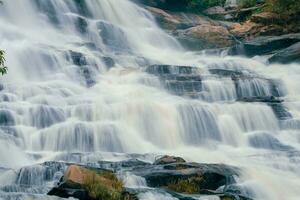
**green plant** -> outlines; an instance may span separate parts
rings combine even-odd
[[[241,8],[245,8],[254,7],[257,3],[257,1],[255,0],[239,0],[239,5],[237,5]]]
[[[4,56],[5,52],[2,50],[0,50],[0,72],[2,75],[6,74],[8,69],[5,65],[5,57]]]
[[[201,11],[206,9],[210,7],[217,6],[222,6],[224,5],[226,0],[188,0],[187,5],[188,5],[188,9],[196,11]]]
[[[266,0],[265,6],[265,10],[268,11],[276,13],[282,18],[284,18],[288,17],[292,15],[298,15],[300,12],[300,1],[298,0]]]
[[[84,178],[84,187],[88,192],[90,197],[95,200],[121,200],[122,198],[123,187],[123,183],[119,181],[115,175],[112,172],[108,171],[102,172],[86,171],[86,174]]]

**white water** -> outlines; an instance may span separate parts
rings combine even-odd
[[[58,160],[80,162],[94,162],[101,159],[129,159],[130,153],[147,154],[166,154],[182,156],[190,161],[220,163],[224,163],[244,168],[244,177],[240,177],[240,184],[252,193],[249,195],[255,199],[272,200],[280,199],[295,200],[300,198],[300,163],[298,152],[300,148],[299,125],[296,120],[300,118],[300,66],[296,64],[287,66],[279,65],[268,66],[259,61],[242,58],[200,56],[186,51],[171,37],[157,27],[152,16],[145,10],[126,0],[86,0],[86,10],[79,10],[73,0],[54,0],[40,1],[39,9],[34,0],[7,0],[0,9],[0,47],[6,51],[7,63],[9,74],[0,78],[4,88],[0,93],[0,107],[1,117],[8,116],[6,125],[1,123],[0,148],[0,186],[12,185],[20,168],[51,160]],[[212,65],[222,69],[238,69],[254,71],[263,76],[280,79],[286,89],[285,104],[295,120],[284,122],[289,129],[283,129],[271,108],[263,103],[235,103],[238,93],[243,96],[270,95],[271,91],[268,84],[259,79],[241,83],[238,92],[230,78],[211,77],[204,81],[203,87],[206,92],[200,99],[194,100],[173,95],[163,88],[157,77],[143,72],[143,65],[156,63],[198,66],[200,74],[210,75],[207,68]],[[269,139],[261,140],[260,148],[252,147],[248,140],[250,136],[263,133],[271,135],[282,143],[295,148],[294,153],[278,150]],[[85,65],[80,67],[72,63],[70,51],[83,53],[86,57]],[[149,192],[141,195],[140,199],[174,199],[171,197]],[[103,57],[112,57],[117,64],[111,70],[106,66]],[[83,32],[78,31],[78,16],[88,22]],[[128,185],[139,185],[138,181],[128,180]],[[31,185],[41,184],[29,181]],[[38,171],[35,167],[31,175]],[[1,194],[8,197],[10,193]]]

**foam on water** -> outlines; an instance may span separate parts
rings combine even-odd
[[[47,167],[34,164],[46,161],[65,161],[83,163],[89,163],[104,159],[111,160],[129,159],[132,153],[151,155],[164,154],[179,155],[190,161],[220,163],[224,163],[244,168],[244,173],[240,180],[241,185],[249,190],[249,195],[256,199],[297,199],[300,195],[300,160],[298,155],[300,126],[296,124],[300,116],[300,68],[298,64],[286,65],[268,65],[253,59],[199,55],[185,51],[176,40],[167,34],[156,25],[153,16],[142,8],[127,0],[88,0],[84,1],[66,0],[8,0],[0,8],[0,47],[6,51],[9,73],[0,80],[3,87],[0,93],[0,127],[1,131],[0,142],[0,184],[10,189],[1,189],[0,198],[21,199],[37,198],[24,193],[42,192],[51,185],[58,176],[53,174],[54,179],[47,177],[36,179],[49,172]],[[157,76],[146,73],[144,67],[151,64],[172,64],[198,67],[200,77],[204,74],[200,94],[198,100],[173,95],[161,82]],[[271,107],[263,103],[250,103],[235,102],[239,98],[258,96],[284,95],[285,104],[293,118],[288,121],[279,121]],[[208,71],[213,68],[218,69],[240,71],[247,75],[255,74],[252,79],[235,81],[227,77],[215,76]],[[126,174],[124,178],[127,185],[134,187],[144,187],[145,183],[141,178]],[[140,195],[140,199],[175,199],[169,195],[153,192]],[[269,79],[279,79],[283,91],[275,91]],[[31,186],[44,184],[44,188],[36,188],[30,192],[22,187],[24,182]],[[281,148],[287,146],[291,147],[294,153],[286,149]],[[6,190],[17,191],[22,194],[11,193]],[[179,75],[175,70],[171,75]]]

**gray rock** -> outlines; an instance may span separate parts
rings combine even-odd
[[[254,39],[241,44],[235,46],[231,48],[230,49],[228,53],[230,55],[245,55],[250,57],[258,55],[272,54],[271,53],[288,47],[298,42],[300,42],[300,33],[296,33],[298,34],[290,34],[279,36],[261,36]]]
[[[282,50],[275,54],[271,57],[269,58],[269,62],[272,63],[281,63],[286,64],[294,62],[300,62],[300,42],[297,43],[287,48]]]

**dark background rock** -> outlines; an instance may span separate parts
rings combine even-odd
[[[272,63],[281,63],[286,64],[296,62],[300,62],[300,42],[297,43],[289,47],[278,52],[271,57],[269,58],[269,62]]]

